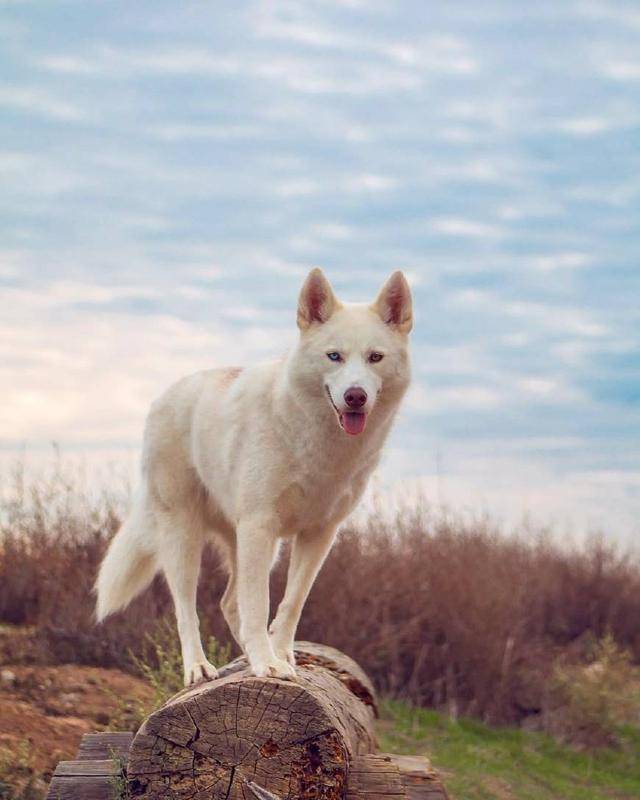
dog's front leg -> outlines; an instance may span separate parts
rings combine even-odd
[[[268,520],[254,518],[241,519],[236,531],[237,543],[237,561],[238,571],[237,580],[238,602],[240,618],[240,636],[253,674],[259,677],[268,676],[286,678],[295,677],[295,671],[289,663],[275,655],[267,630],[269,610],[269,574],[277,544],[274,525]]]
[[[275,655],[294,666],[295,662],[293,648],[295,634],[304,604],[315,579],[328,553],[335,536],[335,526],[325,530],[304,532],[297,535],[293,544],[289,566],[285,593],[275,618],[270,627],[271,640]]]

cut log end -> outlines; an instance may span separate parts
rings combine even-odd
[[[181,692],[148,718],[133,741],[128,768],[130,796],[147,800],[227,800],[255,798],[257,787],[279,798],[299,798],[303,800],[338,800],[345,795],[350,764],[356,756],[375,751],[373,726],[375,699],[372,686],[355,662],[330,648],[300,643],[297,647],[297,679],[293,681],[251,677],[243,658],[223,669],[221,678]]]

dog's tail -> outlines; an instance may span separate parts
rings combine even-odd
[[[132,512],[113,539],[102,562],[94,588],[97,595],[96,610],[96,618],[98,622],[127,605],[149,585],[158,570],[154,549],[154,534],[152,522],[144,508],[144,501],[140,497],[135,500]]]

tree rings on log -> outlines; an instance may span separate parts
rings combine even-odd
[[[238,659],[220,670],[221,677],[180,692],[146,720],[134,740],[130,752],[127,774],[130,797],[148,800],[256,800],[270,800],[270,795],[279,800],[340,800],[346,793],[349,767],[357,755],[375,752],[373,727],[375,699],[371,683],[356,663],[333,648],[299,642],[296,647],[297,679],[289,681],[251,676],[244,659]]]

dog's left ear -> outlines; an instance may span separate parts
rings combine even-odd
[[[413,323],[412,302],[410,287],[402,271],[396,271],[390,277],[382,288],[372,308],[381,317],[383,321],[403,334],[407,334],[411,331]]]
[[[315,267],[309,274],[300,292],[297,315],[298,328],[303,331],[309,328],[313,323],[325,323],[340,306],[330,284],[321,269]]]

